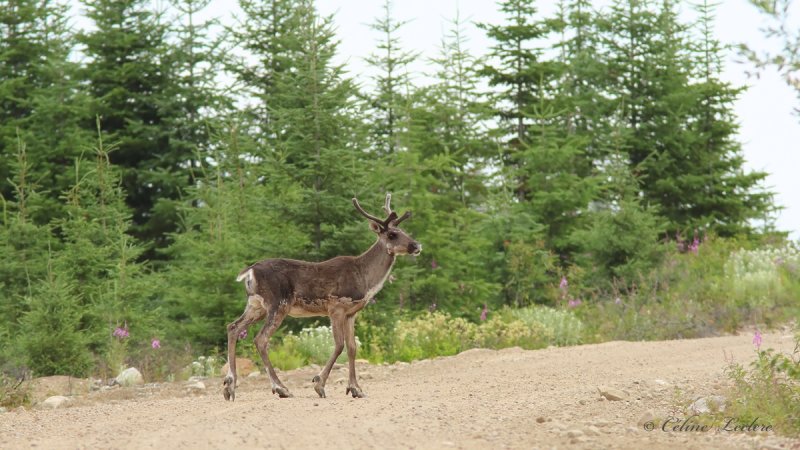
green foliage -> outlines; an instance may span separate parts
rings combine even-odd
[[[540,238],[542,229],[540,225],[532,221],[524,215],[520,214],[509,220],[506,226],[511,230],[505,235],[509,238],[502,243],[503,252],[505,259],[504,273],[506,297],[508,304],[519,307],[529,305],[533,303],[543,303],[549,301],[543,288],[552,278],[550,272],[554,269],[555,261],[554,255],[545,247],[543,239]],[[523,227],[526,222],[532,225],[528,230]]]
[[[641,207],[639,203],[634,201],[623,201],[616,210],[611,209],[592,213],[589,217],[589,224],[586,229],[574,231],[573,238],[576,246],[584,252],[585,261],[583,265],[589,272],[588,276],[596,286],[606,282],[617,280],[624,284],[633,284],[640,275],[648,272],[660,262],[663,254],[663,248],[656,239],[662,229],[659,225],[657,217],[649,210]]]
[[[774,429],[780,433],[792,436],[800,436],[800,333],[795,338],[795,350],[791,353],[782,353],[769,349],[758,352],[758,357],[751,365],[749,370],[738,364],[732,364],[728,369],[728,374],[734,382],[731,406],[725,413],[737,418],[742,423],[749,423],[754,420],[773,425]]]
[[[725,274],[726,280],[731,286],[732,301],[738,304],[769,309],[775,306],[775,301],[786,298],[791,284],[790,280],[800,268],[800,252],[794,245],[787,245],[782,247],[762,248],[751,250],[740,249],[731,253],[725,265]]]
[[[456,354],[471,348],[489,348],[496,349],[517,346],[527,349],[541,348],[550,345],[575,345],[583,340],[583,324],[572,312],[539,306],[519,309],[504,308],[478,324],[443,312],[435,312],[399,320],[383,329],[379,334],[365,334],[359,329],[367,350],[365,356],[374,362],[391,361],[409,361]]]
[[[260,170],[247,164],[245,160],[255,152],[252,141],[240,142],[239,130],[232,125],[227,136],[219,136],[220,146],[209,156],[216,164],[197,175],[198,185],[189,190],[189,196],[181,207],[182,232],[173,236],[173,244],[165,251],[171,262],[170,266],[156,277],[163,284],[162,301],[174,326],[170,328],[170,339],[177,341],[187,341],[203,352],[226,343],[225,325],[242,313],[246,300],[242,286],[235,282],[236,274],[248,265],[269,256],[299,256],[308,241],[295,225],[285,219],[284,208],[301,197],[299,191],[281,172],[273,171],[267,166]],[[271,180],[270,184],[260,183],[261,176]]]
[[[190,376],[200,376],[204,377],[217,376],[223,364],[222,359],[214,355],[209,356],[200,356],[190,364],[191,372]]]
[[[453,318],[443,313],[435,312],[428,315],[422,315],[408,321],[402,320],[396,324],[391,345],[392,356],[398,360],[408,361],[433,357],[453,355],[470,348],[476,332],[476,326],[463,318]]]
[[[84,1],[85,14],[95,27],[77,34],[87,60],[81,74],[88,87],[87,92],[90,97],[90,111],[82,120],[85,128],[94,132],[96,117],[102,118],[102,130],[117,144],[117,150],[111,154],[111,162],[120,168],[127,205],[131,208],[135,234],[149,246],[160,247],[166,244],[166,235],[177,227],[174,208],[167,207],[169,201],[178,199],[191,179],[184,166],[194,155],[192,147],[171,141],[175,131],[183,129],[178,120],[168,114],[183,115],[185,110],[178,104],[187,96],[173,88],[178,82],[175,70],[180,70],[180,65],[171,59],[170,44],[167,40],[167,24],[161,13],[152,10],[145,0],[101,0],[97,1]],[[149,259],[157,255],[153,252],[148,252]]]
[[[533,321],[527,323],[520,320],[505,321],[499,316],[494,316],[489,319],[478,327],[474,338],[476,346],[484,348],[503,348],[517,346],[526,349],[532,349],[543,348],[551,341],[553,337],[549,330],[539,322]]]
[[[92,366],[92,356],[88,349],[89,340],[82,323],[83,315],[80,308],[81,302],[76,293],[76,286],[67,281],[63,273],[55,273],[50,269],[46,279],[39,282],[28,300],[28,311],[22,319],[21,324],[22,347],[27,358],[27,366],[38,375],[71,375],[81,377],[88,375]]]
[[[595,342],[610,339],[641,340],[687,338],[715,335],[721,331],[734,332],[747,323],[764,323],[767,327],[783,323],[798,314],[797,300],[800,284],[791,266],[781,266],[777,271],[780,288],[773,289],[767,302],[758,295],[741,295],[741,289],[731,278],[732,258],[737,258],[739,246],[746,241],[733,241],[711,237],[702,242],[696,252],[679,253],[671,243],[666,250],[663,262],[648,272],[640,274],[631,285],[617,283],[603,289],[586,287],[582,293],[585,301],[575,311],[583,320],[586,327],[586,336]],[[741,271],[741,276],[746,279],[752,278]],[[788,254],[794,250],[783,250]]]
[[[580,344],[583,338],[584,324],[572,311],[541,306],[533,306],[519,309],[505,308],[499,313],[506,322],[518,321],[531,328],[541,328],[540,334],[546,338],[546,343],[558,346],[567,346]]]
[[[85,0],[83,14],[93,27],[73,33],[64,3],[12,0],[0,7],[0,278],[0,328],[2,372],[113,374],[123,364],[138,364],[150,379],[162,379],[189,364],[193,351],[209,355],[225,346],[225,326],[243,311],[245,298],[235,274],[263,258],[284,257],[315,261],[363,252],[374,238],[347,199],[357,197],[374,212],[389,190],[397,208],[415,213],[402,226],[424,245],[421,256],[399,258],[385,287],[357,321],[361,355],[376,361],[408,360],[456,353],[475,346],[535,348],[597,340],[693,337],[735,330],[747,323],[772,324],[798,314],[798,254],[776,235],[757,236],[752,219],[770,219],[772,194],[762,188],[763,172],[745,172],[732,104],[742,90],[719,80],[725,47],[713,39],[713,7],[703,1],[697,26],[683,24],[673,1],[619,0],[599,11],[586,0],[564,1],[550,18],[539,14],[532,0],[502,0],[502,24],[479,24],[493,44],[486,56],[466,52],[466,23],[456,16],[429,66],[432,80],[423,87],[407,70],[416,55],[402,50],[397,35],[405,22],[394,19],[389,1],[372,28],[382,35],[369,62],[377,69],[375,91],[366,93],[338,61],[333,18],[320,16],[312,0],[239,1],[242,17],[219,38],[212,38],[218,22],[200,20],[209,0],[180,0],[157,12],[144,0]],[[288,320],[272,351],[279,368],[326,362],[332,346],[327,328],[304,329],[301,321]],[[703,235],[698,247],[681,254],[668,239]],[[763,2],[754,2],[779,21],[784,13]],[[102,134],[93,147],[87,135],[95,133],[99,114]],[[796,60],[794,46],[788,46],[785,66]],[[80,42],[85,59],[70,57]],[[125,338],[111,335],[120,326],[130,332]],[[150,348],[153,338],[165,342],[162,349]],[[564,275],[570,287],[556,287]],[[760,63],[779,64],[772,56]],[[482,307],[490,314],[479,322]]]
[[[325,365],[330,358],[334,348],[334,341],[331,326],[318,326],[301,329],[297,334],[290,332],[284,336],[280,344],[270,347],[270,360],[277,367],[283,370],[289,370],[309,364]],[[342,363],[347,361],[346,347],[336,361]],[[356,335],[356,346],[359,350],[361,346],[360,339]]]
[[[46,207],[39,210],[35,217],[40,225],[61,214],[58,197],[69,184],[68,171],[70,160],[80,153],[79,145],[87,135],[80,130],[80,119],[87,112],[77,77],[78,64],[69,58],[75,45],[68,22],[69,6],[58,2],[43,3],[31,0],[5,1],[0,9],[0,156],[0,195],[7,199],[15,199],[14,155],[20,141],[27,147],[29,163],[28,184],[39,192]]]
[[[296,336],[292,335],[284,337],[284,343],[291,337],[298,352],[306,358],[309,363],[321,364],[325,364],[329,358],[334,345],[332,330],[330,326],[320,326],[313,328],[304,328]],[[346,352],[343,352],[337,361],[341,362],[346,360]],[[356,348],[360,347],[360,341],[356,336]]]

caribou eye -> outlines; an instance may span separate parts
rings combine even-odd
[[[397,233],[393,232],[391,232],[387,233],[387,235],[390,240],[393,240],[397,238]]]

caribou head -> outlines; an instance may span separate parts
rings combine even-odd
[[[398,227],[401,222],[411,217],[411,211],[406,211],[402,216],[398,216],[390,207],[391,198],[391,194],[387,193],[384,206],[384,211],[387,217],[382,220],[366,212],[360,205],[357,199],[353,197],[352,201],[356,209],[369,220],[370,229],[377,234],[379,240],[389,254],[396,255],[402,255],[406,254],[417,255],[421,252],[422,246],[403,230]]]

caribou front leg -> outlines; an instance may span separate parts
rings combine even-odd
[[[264,364],[270,377],[272,385],[272,392],[278,394],[280,398],[294,397],[279,379],[272,365],[268,355],[269,349],[269,341],[272,335],[279,326],[286,315],[286,310],[273,305],[267,315],[266,322],[255,338],[255,343]]]
[[[315,376],[312,380],[314,384],[314,389],[321,398],[326,398],[325,389],[325,385],[334,364],[339,356],[342,352],[344,347],[344,337],[346,322],[346,318],[344,314],[338,310],[330,314],[333,335],[335,346],[332,354],[328,362],[319,375]]]
[[[356,349],[355,333],[354,326],[356,314],[354,314],[346,319],[345,331],[346,337],[345,335],[349,364],[349,383],[345,394],[352,394],[353,398],[362,398],[366,396],[358,384],[355,369]]]

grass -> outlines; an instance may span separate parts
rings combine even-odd
[[[730,396],[731,400],[730,409],[726,411],[726,415],[737,418],[740,423],[749,423],[756,421],[772,425],[777,432],[792,436],[800,436],[800,330],[795,337],[795,347],[793,353],[780,353],[770,349],[758,351],[758,358],[746,368],[739,364],[732,364],[728,369],[728,373],[735,384]]]
[[[19,380],[8,376],[4,374],[0,374],[0,407],[9,408],[13,408],[21,406],[29,406],[31,402],[30,382],[23,379]]]

